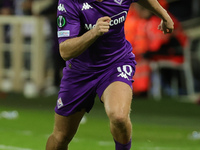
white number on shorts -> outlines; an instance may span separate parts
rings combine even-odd
[[[128,75],[131,76],[131,75],[133,71],[131,66],[129,65],[123,65],[121,69],[121,67],[117,67],[118,72],[122,73],[123,72]],[[123,70],[123,71],[122,72],[122,70]]]
[[[118,72],[120,72],[120,75],[119,73],[118,77],[122,77],[129,80],[129,78],[128,77],[129,75],[130,77],[133,71],[131,66],[129,65],[124,65],[121,67],[117,67]],[[128,75],[128,76],[127,76],[127,75]]]

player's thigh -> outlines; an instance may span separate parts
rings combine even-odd
[[[65,138],[72,139],[75,134],[78,128],[80,122],[82,118],[85,113],[85,110],[84,109],[80,111],[68,116],[62,116],[58,114],[55,113],[55,121],[54,130],[53,134],[59,138]]]
[[[127,84],[123,82],[119,81],[116,81],[112,83],[104,90],[102,97],[101,98],[102,102],[103,101],[106,111],[108,115],[111,114],[111,115],[116,113],[120,115],[128,115],[130,113],[130,109],[132,100],[132,91],[131,87]]]

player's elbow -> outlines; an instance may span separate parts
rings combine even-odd
[[[61,56],[63,60],[67,61],[72,58],[71,54],[69,52],[64,46],[60,44],[59,48],[60,56]]]
[[[70,55],[65,52],[64,52],[61,50],[60,49],[60,54],[63,60],[67,61],[72,58]]]

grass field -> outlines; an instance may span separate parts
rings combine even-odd
[[[146,100],[137,98],[133,101],[131,117],[133,125],[133,135],[132,150],[200,150],[200,137],[195,138],[191,136],[194,130],[200,132],[200,105],[186,103],[182,103],[173,99],[168,99],[166,98],[158,102],[150,99]],[[16,110],[19,116],[15,119],[7,119],[1,116],[0,119],[0,150],[44,150],[46,141],[53,128],[54,105],[56,100],[56,96],[46,97],[40,97],[32,99],[27,99],[20,95],[16,94],[2,95],[1,93],[0,100],[0,114],[2,115],[4,111],[10,112]],[[114,150],[114,144],[109,129],[108,119],[104,111],[103,106],[97,99],[93,110],[88,114],[86,114],[86,122],[80,125],[80,127],[75,137],[70,145],[70,150]]]

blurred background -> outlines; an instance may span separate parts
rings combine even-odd
[[[59,54],[57,38],[57,23],[56,19],[57,7],[57,0],[1,0],[0,3],[0,28],[0,48],[0,88],[2,92],[22,92],[28,97],[33,97],[39,94],[54,94],[58,91],[58,87],[60,82],[62,69],[64,67],[65,63],[61,58]]]
[[[136,56],[137,63],[133,86],[134,99],[132,107],[132,115],[135,142],[134,147],[135,150],[197,150],[200,146],[200,81],[200,0],[158,0],[163,7],[168,11],[175,24],[174,33],[165,35],[157,29],[160,19],[147,10],[136,4],[131,5],[125,24],[125,35],[127,39],[133,46],[133,52]],[[57,8],[57,0],[0,0],[0,150],[43,150],[48,136],[51,133],[53,125],[53,111],[56,101],[63,67],[65,66],[65,62],[61,58],[59,52],[57,38],[57,22],[56,18]],[[91,150],[103,149],[113,149],[113,145],[111,136],[100,131],[109,132],[108,125],[108,121],[101,103],[97,97],[97,101],[90,115],[86,115],[81,126],[82,130],[78,134],[72,144],[73,149],[82,149]],[[97,136],[96,131],[97,126],[99,128]]]

